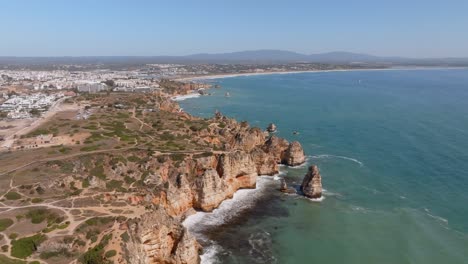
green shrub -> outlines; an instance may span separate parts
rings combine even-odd
[[[8,252],[9,246],[7,245],[3,245],[1,248],[2,252]]]
[[[51,225],[55,223],[60,223],[63,221],[63,217],[60,216],[56,213],[46,209],[32,209],[34,210],[30,210],[26,215],[26,218],[31,219],[31,223],[36,224],[42,223],[43,221],[47,219],[48,225]]]
[[[12,219],[8,218],[2,218],[4,219],[0,219],[0,232],[5,230],[12,225],[13,225],[14,221]]]
[[[39,203],[43,202],[43,199],[39,198],[35,197],[37,198],[34,198],[30,201],[33,203]]]
[[[5,198],[9,200],[17,200],[21,198],[22,197],[19,193],[12,191],[8,192],[6,195],[5,193]]]
[[[121,188],[123,183],[124,182],[116,180],[112,180],[106,183],[106,188],[109,190],[114,190],[118,189],[117,190]]]
[[[110,250],[106,252],[105,255],[106,258],[110,258],[116,256],[117,252],[114,250]]]
[[[39,234],[36,235],[22,238],[17,240],[13,240],[11,243],[12,246],[11,251],[11,255],[14,257],[24,259],[28,257],[34,252],[36,251],[39,245],[47,239],[45,235]]]

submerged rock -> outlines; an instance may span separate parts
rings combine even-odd
[[[295,141],[291,143],[290,143],[284,154],[282,161],[283,164],[291,166],[295,166],[303,164],[305,161],[305,157],[303,149],[300,143],[296,141]]]
[[[288,187],[286,182],[285,179],[281,179],[280,186],[280,191],[284,193],[296,193],[296,191],[292,188],[290,188]]]
[[[301,191],[302,191],[304,195],[310,198],[318,198],[322,197],[322,192],[321,175],[320,175],[318,167],[315,165],[311,166],[310,165],[308,172],[305,176],[302,183],[301,187]]]

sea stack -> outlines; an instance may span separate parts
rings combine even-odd
[[[321,175],[320,175],[318,167],[316,165],[312,165],[311,167],[310,165],[308,172],[305,176],[302,183],[301,188],[301,190],[305,196],[316,199],[317,198],[321,198],[322,196],[322,192]]]
[[[271,133],[272,133],[276,132],[277,128],[275,124],[274,123],[270,123],[267,128],[266,130]]]
[[[305,157],[303,149],[301,145],[298,141],[295,141],[290,143],[284,154],[283,158],[282,163],[287,165],[290,166],[297,166],[303,164],[305,161]]]

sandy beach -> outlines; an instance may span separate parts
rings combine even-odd
[[[272,71],[266,72],[244,73],[222,74],[207,75],[178,78],[174,80],[181,81],[207,80],[227,78],[245,76],[269,75],[280,74],[289,74],[310,73],[333,72],[365,71],[378,71],[401,70],[424,70],[431,69],[435,70],[442,69],[468,69],[467,67],[392,67],[388,68],[380,68],[374,69],[370,68],[366,69],[367,68],[359,69],[344,69],[322,70],[298,71]]]

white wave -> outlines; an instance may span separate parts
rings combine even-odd
[[[201,256],[200,254],[201,264],[210,264],[219,263],[219,260],[217,256],[220,251],[222,251],[221,247],[218,245],[213,243],[213,244],[204,248],[203,249],[203,253]]]
[[[313,202],[322,202],[325,198],[325,197],[323,194],[321,197],[317,198],[306,198],[309,200]]]
[[[344,156],[340,156],[328,154],[323,154],[319,155],[309,156],[312,158],[318,159],[325,158],[337,158],[347,160],[354,162],[358,164],[362,167],[364,166],[363,162],[360,161],[356,159]]]
[[[300,165],[294,166],[289,166],[289,168],[294,169],[298,169],[307,167],[308,163],[308,158],[305,162]]]
[[[331,192],[323,188],[322,189],[322,194],[325,196],[332,196],[343,197],[343,195],[339,193],[337,193]]]
[[[234,217],[246,209],[255,205],[256,200],[262,196],[263,192],[269,184],[277,184],[271,176],[259,176],[257,179],[256,189],[243,189],[239,190],[234,194],[232,199],[229,199],[222,202],[219,207],[211,212],[198,212],[186,218],[182,224],[199,240],[206,242],[209,246],[205,247],[203,255],[201,255],[201,263],[206,264],[217,263],[216,255],[220,250],[220,246],[216,245],[213,241],[209,240],[203,235],[203,231],[210,228],[221,225]]]
[[[266,175],[261,175],[258,177],[264,177],[268,178],[272,179],[271,178],[276,181],[281,180],[285,176],[287,175],[287,171],[280,171],[279,173],[272,176]]]
[[[257,184],[255,189],[243,189],[239,190],[234,194],[233,198],[223,201],[217,209],[215,209],[211,212],[198,212],[186,218],[183,224],[186,228],[195,233],[200,233],[204,228],[216,226],[220,225],[231,219],[242,211],[253,206],[256,200],[261,197],[263,191],[266,187],[269,184],[273,183],[273,177],[269,176],[261,176],[257,178]]]
[[[171,99],[174,101],[182,101],[187,99],[200,97],[200,94],[198,93],[194,93],[190,94],[177,96],[172,97]]]

